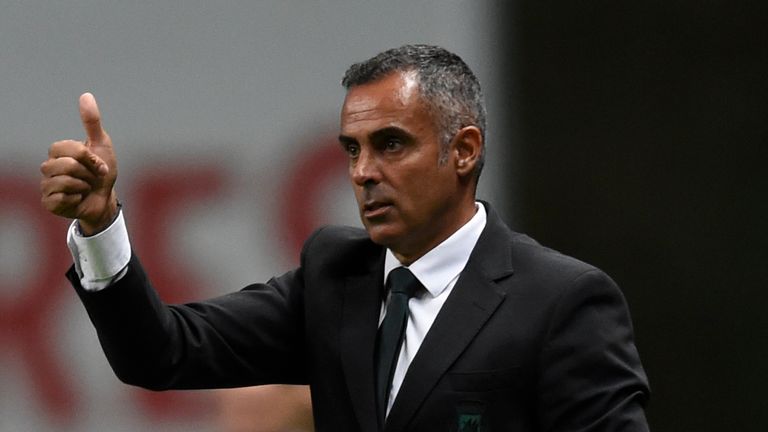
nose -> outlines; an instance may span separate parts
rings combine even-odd
[[[364,186],[370,184],[376,184],[379,180],[379,173],[378,164],[372,152],[363,147],[362,147],[358,156],[350,162],[350,175],[353,182],[359,186]]]

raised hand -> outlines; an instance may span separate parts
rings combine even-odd
[[[99,232],[108,226],[117,213],[117,198],[114,187],[117,176],[117,164],[110,137],[102,128],[99,110],[93,95],[88,92],[80,96],[79,103],[80,117],[87,136],[86,142],[70,140],[57,141],[50,146],[47,160],[43,162],[40,169],[43,176],[41,182],[42,204],[48,211],[59,216],[78,219],[83,234],[89,235]]]

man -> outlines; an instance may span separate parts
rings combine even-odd
[[[643,408],[648,396],[647,382],[634,345],[631,324],[624,299],[615,284],[600,270],[541,246],[528,237],[509,231],[489,204],[475,201],[475,192],[484,157],[485,115],[479,83],[460,57],[434,46],[415,45],[389,50],[350,68],[342,81],[348,91],[342,108],[340,142],[349,157],[349,173],[365,230],[327,226],[305,241],[299,268],[264,283],[208,301],[171,307],[160,303],[130,246],[114,189],[117,168],[109,136],[103,131],[95,101],[89,93],[81,96],[80,109],[88,140],[54,142],[42,170],[43,205],[55,214],[75,219],[67,237],[76,263],[67,274],[86,307],[112,367],[123,381],[152,389],[229,387],[276,383],[308,383],[311,389],[317,431],[418,431],[451,430],[534,431],[647,431]]]

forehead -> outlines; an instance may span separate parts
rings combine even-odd
[[[413,121],[425,121],[426,112],[421,101],[417,79],[415,73],[403,72],[395,72],[378,80],[365,84],[353,87],[348,90],[341,112],[341,127],[343,132],[352,132],[357,129],[366,129],[377,126],[382,127],[396,125]]]

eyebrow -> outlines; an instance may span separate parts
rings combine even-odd
[[[343,146],[346,145],[352,144],[356,144],[357,140],[351,137],[343,135],[339,135],[338,139],[340,144]]]
[[[383,137],[395,135],[396,136],[409,138],[413,136],[403,129],[399,127],[394,126],[385,127],[374,131],[369,135],[370,140],[373,141],[383,138]],[[338,139],[341,145],[345,145],[354,144],[358,143],[358,140],[349,136],[343,135],[339,135]]]

